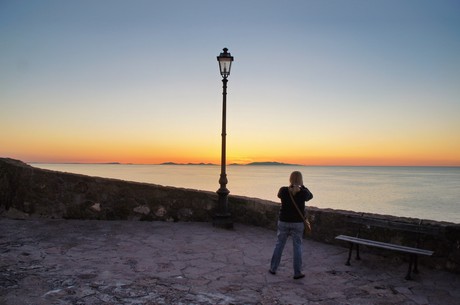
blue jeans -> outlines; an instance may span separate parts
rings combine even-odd
[[[304,228],[304,224],[302,222],[298,223],[293,223],[278,221],[277,242],[273,254],[271,261],[271,271],[276,272],[277,269],[280,263],[285,244],[289,236],[293,237],[292,238],[293,244],[293,258],[294,276],[302,274],[302,240]]]

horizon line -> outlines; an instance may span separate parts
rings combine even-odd
[[[260,162],[238,163],[229,163],[225,166],[291,166],[314,167],[436,167],[455,168],[460,167],[460,165],[378,165],[368,164],[364,165],[344,164],[295,164],[272,161],[265,162]],[[24,163],[31,164],[77,164],[100,165],[166,165],[189,166],[222,166],[218,163],[192,162],[186,163],[172,162],[150,163],[143,163],[121,162],[54,162],[32,161],[24,161]]]

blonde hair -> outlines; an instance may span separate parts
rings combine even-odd
[[[297,171],[295,171],[291,173],[289,180],[292,187],[290,189],[292,190],[293,194],[295,194],[300,191],[300,188],[303,184],[303,178],[301,172]]]

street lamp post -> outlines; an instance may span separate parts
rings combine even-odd
[[[222,53],[217,58],[219,63],[220,73],[222,77],[223,89],[223,97],[222,120],[222,129],[221,168],[221,172],[219,181],[220,187],[217,191],[218,197],[218,203],[217,212],[214,216],[213,225],[229,229],[233,229],[233,224],[230,213],[228,209],[228,194],[230,193],[226,186],[228,182],[226,171],[226,101],[228,76],[230,75],[231,66],[233,59],[227,48],[224,48]]]

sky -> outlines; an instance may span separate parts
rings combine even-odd
[[[0,156],[31,162],[118,162],[125,163],[200,162],[221,163],[222,82],[216,58],[225,46],[234,58],[227,91],[227,164],[272,161],[309,165],[460,166],[460,1],[390,0],[237,0],[233,1],[179,0],[122,1],[114,0],[28,0],[0,0]]]

